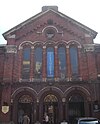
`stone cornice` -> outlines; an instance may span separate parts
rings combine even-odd
[[[6,53],[17,53],[17,46],[13,45],[7,45],[6,48]]]
[[[95,44],[84,44],[83,47],[84,45],[84,50],[87,52],[93,52],[95,50],[94,45]]]

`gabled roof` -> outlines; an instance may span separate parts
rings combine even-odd
[[[52,12],[59,15],[60,17],[64,18],[64,19],[69,21],[83,29],[87,31],[89,35],[90,34],[93,38],[94,40],[95,36],[96,38],[97,32],[86,26],[75,20],[60,12],[56,10],[51,7],[52,8],[49,7],[48,9],[39,13],[34,16],[19,24],[11,29],[4,33],[3,34],[4,38],[6,39],[7,36],[19,29],[23,26],[27,24],[36,19],[37,19],[47,13],[51,11]]]

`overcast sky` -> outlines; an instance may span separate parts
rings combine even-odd
[[[41,10],[42,6],[50,6],[54,5],[58,6],[58,10],[62,13],[63,13],[68,16],[79,22],[96,31],[97,32],[98,32],[97,36],[94,41],[94,43],[100,43],[100,0],[0,0],[0,44],[6,44],[6,42],[3,37],[2,34],[10,29],[24,21],[33,16],[37,14],[42,11]]]

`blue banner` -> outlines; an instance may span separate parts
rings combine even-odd
[[[54,77],[54,52],[47,52],[47,77],[52,77],[50,78]]]

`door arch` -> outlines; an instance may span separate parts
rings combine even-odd
[[[46,95],[43,100],[43,116],[45,112],[46,113],[47,113],[49,117],[49,123],[52,124],[57,124],[58,122],[59,115],[58,112],[58,99],[54,94],[50,93],[51,94]]]
[[[77,117],[84,117],[85,116],[85,112],[84,101],[85,101],[83,96],[82,95],[78,93],[75,93],[71,95],[70,96],[68,100],[68,111],[69,121],[70,123],[74,123]]]
[[[34,119],[32,118],[34,117],[33,114],[33,110],[34,106],[32,97],[31,96],[27,94],[24,94],[20,96],[18,100],[17,109],[17,121],[19,124],[21,117],[23,119],[24,114],[27,114],[28,115],[30,119],[30,123],[32,123]],[[21,124],[21,123],[20,122],[20,124]]]

